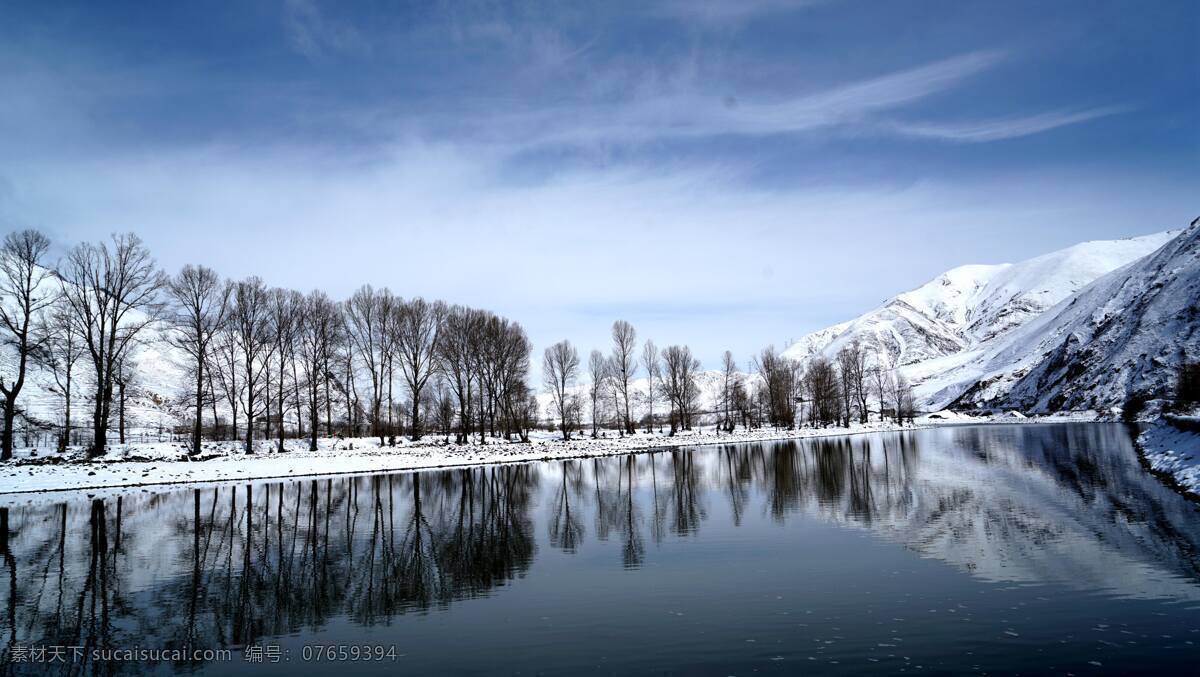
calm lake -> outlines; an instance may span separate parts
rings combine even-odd
[[[1140,467],[1128,430],[1117,424],[1063,424],[959,427],[799,442],[733,445],[615,457],[436,472],[38,497],[35,502],[10,505],[4,575],[0,583],[2,670],[20,674],[189,672],[258,675],[327,671],[361,674],[652,674],[1075,673],[1195,673],[1200,667],[1200,506],[1178,495]],[[91,649],[186,649],[232,649],[230,656],[162,661],[98,661]]]

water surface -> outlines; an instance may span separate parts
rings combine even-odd
[[[1200,664],[1200,509],[1141,469],[1127,431],[1119,425],[1073,424],[962,427],[795,442],[732,445],[626,456],[434,472],[243,484],[100,495],[64,494],[10,507],[0,628],[6,670],[22,673],[136,673],[289,674],[318,668],[367,674],[662,674],[1065,673],[1194,672]],[[117,663],[89,660],[90,648],[231,648],[228,660]],[[84,657],[70,665],[16,661],[28,646],[84,647]],[[314,647],[332,645],[387,652],[382,660],[314,664]]]

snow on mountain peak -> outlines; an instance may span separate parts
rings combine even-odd
[[[959,366],[969,355],[1002,338],[1106,274],[1152,253],[1179,232],[1175,231],[1118,240],[1101,240],[1082,243],[1016,263],[962,265],[948,270],[924,285],[896,296],[856,319],[804,336],[783,352],[787,357],[804,362],[819,354],[832,359],[840,349],[857,340],[889,367],[901,367],[920,394],[943,390],[942,384],[920,387],[943,371]]]
[[[985,355],[965,366],[978,374],[956,401],[963,406],[1012,407],[1034,411],[1070,409],[1102,409],[1122,405],[1130,396],[1164,397],[1181,362],[1200,358],[1200,218],[1183,231],[1175,231],[1162,246],[1144,257],[1104,275],[997,345],[990,346]]]

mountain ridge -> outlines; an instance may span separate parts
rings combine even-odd
[[[955,406],[1008,407],[1040,412],[1067,409],[1105,409],[1121,406],[1132,397],[1151,399],[1168,397],[1172,378],[1184,360],[1200,359],[1200,217],[1154,252],[1103,277],[1046,313],[1045,317],[1015,337],[988,365],[995,368],[952,401]],[[1005,357],[1023,355],[1023,362],[1004,364]]]
[[[922,285],[897,295],[857,318],[808,334],[788,347],[782,354],[803,363],[819,356],[833,360],[840,349],[857,340],[889,369],[899,369],[913,385],[920,404],[925,408],[941,408],[960,397],[983,374],[977,360],[1005,342],[1008,337],[1097,280],[1156,251],[1182,232],[1177,230],[1115,240],[1092,240],[1015,263],[962,265],[948,270]]]

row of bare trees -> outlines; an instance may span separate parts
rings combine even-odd
[[[531,345],[521,325],[486,311],[416,298],[404,299],[385,289],[364,286],[342,303],[324,294],[268,287],[259,277],[224,281],[213,269],[189,264],[172,277],[159,270],[145,245],[135,234],[114,235],[110,241],[78,244],[56,262],[49,261],[50,240],[34,229],[8,233],[0,250],[0,329],[6,357],[0,378],[3,431],[0,459],[11,459],[17,418],[35,419],[21,395],[35,368],[49,375],[50,390],[63,399],[58,448],[65,448],[72,436],[72,401],[91,405],[90,455],[104,455],[115,418],[124,443],[126,401],[138,387],[140,370],[158,365],[138,365],[142,348],[165,343],[185,374],[182,393],[170,407],[186,425],[191,453],[200,453],[204,439],[242,439],[246,453],[254,453],[257,441],[268,441],[284,452],[286,437],[307,438],[309,449],[316,449],[319,434],[357,436],[365,432],[392,446],[401,433],[416,441],[432,429],[466,443],[472,434],[526,438],[537,417],[537,403],[527,383]]]
[[[82,360],[89,365],[93,453],[103,454],[113,413],[114,390],[118,396],[120,431],[124,434],[124,396],[133,379],[130,355],[135,345],[156,316],[161,304],[157,293],[164,279],[139,239],[133,235],[114,236],[111,242],[82,243],[69,250],[55,268],[49,264],[50,240],[34,229],[8,233],[0,249],[0,321],[3,331],[3,342],[13,360],[0,378],[0,393],[3,397],[3,431],[0,440],[0,460],[11,459],[17,415],[23,413],[18,403],[34,367],[39,365],[46,368],[71,401],[76,363]],[[68,405],[66,435],[71,431]]]
[[[914,395],[903,375],[884,366],[881,359],[873,359],[860,343],[854,342],[838,351],[833,361],[821,356],[812,357],[804,364],[777,353],[773,347],[767,347],[752,359],[752,369],[758,375],[756,387],[749,392],[743,383],[734,379],[736,366],[728,352],[725,358],[722,424],[731,432],[739,421],[746,427],[767,424],[782,428],[792,428],[799,424],[849,426],[852,420],[867,424],[873,411],[880,420],[912,421],[916,414]]]
[[[110,241],[78,244],[53,265],[47,258],[52,243],[39,232],[28,230],[8,234],[0,250],[0,328],[8,357],[0,381],[4,424],[0,458],[11,458],[19,406],[32,367],[43,369],[63,403],[58,447],[65,448],[72,436],[72,400],[91,406],[90,454],[104,454],[115,418],[120,442],[125,438],[127,400],[139,389],[139,345],[168,343],[184,371],[183,395],[166,404],[186,429],[191,453],[200,453],[205,439],[239,439],[250,454],[262,440],[283,452],[287,437],[304,438],[315,451],[319,436],[371,436],[393,447],[399,434],[418,440],[432,430],[466,444],[473,436],[527,439],[541,412],[527,380],[532,346],[521,325],[487,311],[397,295],[366,284],[340,303],[319,290],[308,293],[268,287],[259,277],[227,281],[205,266],[187,265],[172,277],[160,272],[143,242],[134,234],[114,235]],[[593,437],[607,421],[621,436],[635,434],[639,407],[648,430],[664,419],[672,433],[693,428],[702,414],[715,414],[719,427],[828,425],[867,421],[873,407],[880,417],[912,418],[914,398],[903,377],[883,368],[857,343],[843,348],[832,361],[817,357],[802,366],[768,347],[749,360],[754,379],[742,374],[729,351],[723,357],[717,401],[701,404],[701,365],[686,345],[671,345],[660,351],[651,340],[639,345],[633,325],[619,319],[612,327],[610,350],[591,352],[586,365],[588,385],[583,398],[577,384],[584,366],[575,347],[566,340],[545,349],[542,375],[552,422],[567,439],[590,411]]]
[[[731,352],[725,351],[711,402],[701,402],[701,365],[687,346],[674,345],[660,351],[651,340],[644,343],[640,364],[634,359],[636,332],[626,321],[617,321],[612,328],[613,343],[609,355],[592,349],[585,367],[576,348],[567,340],[547,348],[543,361],[544,387],[551,397],[550,417],[566,440],[589,419],[593,439],[607,426],[622,435],[633,434],[635,424],[630,403],[641,400],[649,430],[655,423],[655,405],[664,401],[671,434],[681,429],[691,429],[702,415],[730,433],[740,424],[747,429],[768,425],[778,428],[794,428],[799,425],[826,426],[868,422],[872,417],[911,422],[916,413],[913,391],[899,371],[882,366],[883,360],[873,357],[857,342],[841,349],[832,361],[818,355],[803,362],[788,358],[769,346],[750,359],[750,374],[741,372]],[[632,395],[639,368],[644,371],[637,393]]]
[[[635,434],[634,402],[639,399],[645,403],[647,431],[655,425],[655,405],[665,400],[667,421],[672,435],[679,430],[691,430],[700,412],[700,387],[698,381],[702,366],[687,346],[673,345],[660,351],[652,340],[646,340],[638,357],[636,330],[627,321],[619,320],[612,325],[612,345],[609,355],[592,349],[587,364],[587,399],[590,406],[592,437],[597,437],[606,411],[611,413],[614,427],[620,436]],[[569,439],[571,431],[580,427],[584,405],[575,387],[580,376],[581,362],[577,349],[568,341],[564,340],[546,349],[543,361],[543,383],[551,399],[550,417],[556,421],[564,439]],[[645,393],[635,393],[634,383],[643,369]]]
[[[323,422],[325,436],[370,434],[382,445],[395,446],[398,433],[419,441],[431,428],[448,435],[453,431],[461,444],[472,434],[526,438],[535,418],[536,406],[526,382],[531,345],[521,325],[486,311],[417,298],[406,299],[366,284],[340,304],[318,290],[305,295],[291,290],[266,288],[258,278],[213,285],[216,275],[209,269],[187,267],[167,286],[179,312],[174,321],[176,343],[192,358],[195,383],[193,447],[199,449],[206,405],[211,407],[214,426],[220,419],[216,406],[221,397],[237,434],[239,413],[245,420],[245,451],[253,453],[256,421],[263,420],[267,439],[275,431],[278,452],[284,451],[286,435],[307,436],[309,448],[315,451]]]
[[[794,428],[799,425],[826,426],[868,422],[873,414],[880,420],[912,421],[916,414],[914,395],[902,373],[886,367],[857,342],[841,349],[832,361],[818,355],[802,362],[788,358],[769,346],[750,359],[750,374],[741,372],[731,352],[725,351],[711,402],[701,402],[701,365],[687,346],[673,345],[660,352],[651,340],[644,343],[640,366],[634,359],[636,333],[628,322],[618,321],[612,326],[613,343],[609,355],[592,349],[584,372],[579,353],[568,340],[547,348],[543,359],[544,385],[552,400],[550,415],[566,440],[590,416],[591,437],[597,437],[604,426],[616,429],[621,436],[634,433],[630,401],[641,400],[648,428],[654,427],[656,403],[665,401],[670,433],[692,428],[702,414],[729,433],[739,425],[747,429],[768,425],[778,428]],[[636,395],[631,395],[640,368],[645,371]],[[586,379],[582,389],[577,381]]]

